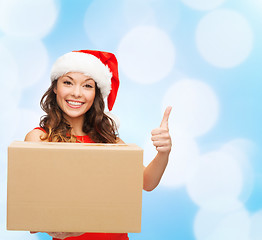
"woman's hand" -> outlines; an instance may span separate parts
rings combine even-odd
[[[63,239],[69,236],[66,235],[69,233],[63,232],[47,232],[47,234],[54,238]]]
[[[85,233],[83,232],[47,232],[47,234],[54,238],[63,239],[67,238],[68,237],[72,237],[79,236]]]
[[[160,153],[165,153],[169,154],[171,150],[172,145],[171,138],[169,133],[168,122],[169,116],[172,109],[170,106],[166,108],[160,127],[155,129],[151,131],[152,136],[151,140],[153,141],[153,145],[155,146],[157,151]]]
[[[85,233],[83,232],[47,232],[47,234],[54,238],[63,239],[67,238],[68,237],[72,237],[79,236]],[[39,233],[37,232],[30,231],[31,234]]]

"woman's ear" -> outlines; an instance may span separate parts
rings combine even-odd
[[[56,85],[53,90],[54,93],[57,94],[57,85]]]

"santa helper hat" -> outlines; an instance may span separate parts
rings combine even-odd
[[[107,52],[91,50],[81,50],[79,51],[73,51],[65,54],[57,59],[53,66],[51,70],[51,81],[56,80],[63,75],[69,72],[78,72],[82,73],[87,76],[92,78],[96,83],[101,92],[104,99],[107,98],[107,105],[110,112],[114,105],[116,98],[119,86],[118,65],[117,60],[114,54]],[[119,125],[117,117],[110,113],[105,113],[115,120],[116,124]]]

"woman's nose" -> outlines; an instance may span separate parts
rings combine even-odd
[[[82,91],[80,86],[75,86],[73,90],[72,95],[76,98],[78,98],[82,96]]]

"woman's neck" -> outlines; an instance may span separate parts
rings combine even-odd
[[[84,117],[74,118],[69,118],[65,116],[66,120],[71,124],[69,125],[73,128],[72,129],[71,133],[76,136],[83,136],[87,134],[85,133],[84,133],[82,129],[83,129]]]

